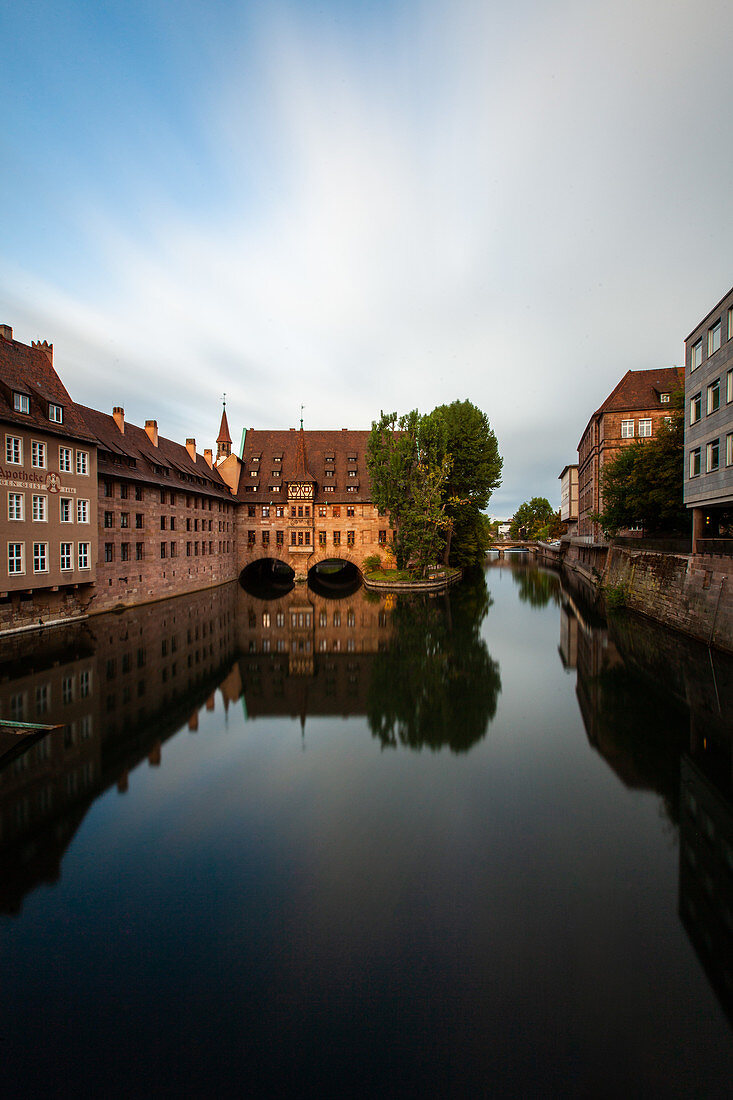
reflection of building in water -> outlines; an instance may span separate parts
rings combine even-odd
[[[237,622],[241,669],[248,716],[253,717],[281,714],[304,718],[306,714],[364,714],[371,666],[370,656],[387,647],[390,636],[390,618],[384,598],[377,599],[362,589],[342,599],[329,599],[301,587],[276,600],[264,601],[240,591]]]
[[[709,979],[729,1017],[733,1021],[733,808],[731,798],[729,741],[725,768],[710,768],[708,760],[693,761],[689,756],[683,756],[681,763],[679,906],[681,919]],[[721,785],[721,775],[727,776]]]
[[[145,759],[153,766],[161,764],[161,744],[186,723],[195,729],[200,706],[212,707],[215,688],[220,687],[225,707],[240,697],[241,687],[236,662],[236,588],[229,585],[165,602],[98,617],[91,622],[61,628],[57,633],[24,641],[16,636],[0,644],[0,712],[19,720],[61,725],[0,771],[0,911],[18,912],[24,895],[39,883],[56,881],[66,847],[94,798],[113,784],[126,791],[130,772]]]
[[[560,638],[559,651],[563,667],[567,670],[573,670],[577,668],[578,628],[578,620],[575,614],[566,603],[562,604],[560,614]]]

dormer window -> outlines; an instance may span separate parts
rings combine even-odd
[[[14,392],[13,397],[13,406],[15,411],[26,414],[29,414],[30,410],[30,401],[28,395]]]
[[[670,401],[670,394],[668,393],[661,393],[660,395],[660,399],[661,403],[669,403]]]
[[[63,407],[56,404],[49,404],[49,420],[56,423],[63,423]]]

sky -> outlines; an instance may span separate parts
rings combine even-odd
[[[504,459],[503,483],[491,499],[490,514],[505,519],[526,499],[540,494],[559,507],[559,472],[574,460],[586,421],[626,372],[683,363],[685,337],[733,284],[733,137],[731,133],[733,8],[728,0],[359,0],[286,3],[176,0],[27,1],[1,5],[0,127],[4,154],[0,183],[0,318],[22,342],[52,341],[57,369],[74,400],[109,412],[119,404],[133,423],[155,418],[163,435],[215,447],[224,392],[235,445],[243,428],[288,428],[304,419],[305,428],[368,428],[381,410],[405,412],[468,398],[488,415]]]

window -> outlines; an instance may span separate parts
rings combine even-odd
[[[160,555],[161,559],[166,558],[167,550],[167,546],[166,542],[160,542]]]
[[[248,517],[252,518],[256,516],[256,506],[252,504],[248,504]]]
[[[296,535],[295,531],[291,531],[291,537],[290,542],[291,546],[295,546],[297,543]]]
[[[336,505],[332,506],[332,516],[335,517],[340,517],[340,506]]]
[[[136,560],[141,561],[144,557],[144,544],[141,542],[136,542]]]
[[[670,401],[670,394],[668,393],[661,393],[660,396],[660,402],[663,403],[669,403]]]
[[[55,404],[49,404],[49,420],[56,423],[63,423],[63,407]]]
[[[622,420],[621,425],[621,438],[632,438],[634,435],[634,421],[633,420]]]
[[[161,515],[163,516],[160,516],[160,528],[162,531],[166,530],[167,518],[165,515]]]
[[[652,419],[639,419],[639,437],[650,437],[652,434]]]
[[[350,485],[352,486],[347,486],[347,490],[346,491],[350,493],[353,493],[357,491],[357,486]]]
[[[65,472],[70,473],[72,468],[72,450],[67,447],[59,447],[59,468],[60,472]]]
[[[276,545],[281,547],[284,543],[284,535],[282,531],[276,531]]]
[[[130,514],[126,512],[122,512],[120,515],[120,528],[129,528],[129,516]]]
[[[730,466],[733,465],[733,432],[727,434],[726,439],[726,466]]]
[[[48,543],[33,543],[33,569],[34,573],[44,573],[48,571]]]
[[[355,545],[355,533],[352,529],[347,532],[347,546],[352,547]]]
[[[192,550],[192,544],[189,540],[186,544],[186,556],[191,556]]]
[[[24,520],[24,494],[12,492],[8,494],[8,520]]]
[[[720,408],[720,379],[717,379],[707,387],[707,412],[709,416]]]
[[[729,403],[733,400],[733,368],[727,372],[726,381],[726,402]]]
[[[327,511],[326,506],[322,505],[318,507],[318,515],[321,517],[326,517],[327,513]]]
[[[339,546],[341,542],[341,535],[340,531],[333,531],[333,546]]]
[[[114,513],[111,511],[105,511],[103,523],[104,523],[104,528],[112,528],[114,525]]]
[[[88,475],[89,471],[89,452],[80,450],[76,452],[76,471],[77,475]]]
[[[77,523],[89,523],[89,500],[85,499],[79,499],[77,502]]]
[[[250,529],[247,533],[248,539],[248,546],[252,548],[255,544],[256,531]]]
[[[34,522],[45,522],[47,519],[47,498],[43,495],[33,495],[32,500],[32,517]]]
[[[318,532],[319,546],[324,547],[326,546],[326,530],[321,530]]]
[[[701,409],[701,392],[699,392],[693,396],[690,403],[690,424],[694,424],[700,419],[702,414]]]
[[[270,514],[270,506],[268,505],[263,505],[262,508],[262,517],[264,518],[268,518]]]
[[[136,529],[143,529],[144,525],[144,516],[140,513],[136,513],[135,518],[135,525]]]
[[[378,533],[378,543],[383,546],[386,545],[387,539],[387,534],[386,530],[380,530]]]
[[[122,562],[127,562],[130,558],[130,542],[122,542],[120,545],[120,557]]]
[[[114,561],[114,544],[110,542],[106,542],[104,545],[104,560],[109,563]]]
[[[103,483],[103,493],[104,497],[108,498],[112,498],[114,495],[114,483],[106,479]]]
[[[327,485],[322,488],[324,488],[324,492],[329,493],[333,492],[335,488],[331,485]]]
[[[728,309],[728,322],[727,335],[728,339],[733,339],[733,307]]]
[[[8,543],[8,572],[11,576],[25,573],[24,564],[24,543]]]
[[[348,477],[351,478],[356,478],[358,470],[350,469],[348,471]]]
[[[137,485],[135,487],[135,501],[143,501],[143,490],[141,486]]]
[[[721,322],[719,319],[708,331],[708,356],[710,356],[716,352],[721,347]]]
[[[62,498],[60,501],[60,521],[63,523],[70,523],[73,521],[72,508],[72,500]]]
[[[270,542],[270,531],[262,531],[262,542],[263,546],[269,546]]]
[[[691,372],[698,368],[702,362],[702,339],[699,339],[696,343],[692,345],[690,367]]]
[[[28,415],[30,411],[30,405],[29,398],[27,395],[16,392],[13,393],[13,404],[14,410]]]
[[[711,472],[716,471],[719,467],[719,441],[717,439],[708,443],[706,449],[706,468],[707,472]]]
[[[60,545],[60,566],[62,571],[68,571],[72,569],[72,543],[62,542]]]
[[[22,465],[22,443],[20,437],[10,436],[6,436],[6,463],[16,465]]]
[[[31,443],[31,466],[34,468],[46,468],[46,445],[42,442],[33,440]]]
[[[354,517],[355,515],[355,508],[352,506],[347,506],[346,511],[347,518],[348,517]]]
[[[331,469],[327,469],[325,472],[325,477],[330,478],[334,477],[334,471]]]
[[[90,542],[80,542],[78,545],[78,567],[80,570],[89,568]]]
[[[277,506],[275,510],[276,517],[280,518],[284,518],[285,511],[284,506]]]

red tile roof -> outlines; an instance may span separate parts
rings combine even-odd
[[[99,446],[98,467],[100,474],[127,478],[131,480],[151,482],[181,491],[212,493],[221,497],[231,498],[229,489],[216,469],[209,466],[203,456],[197,454],[194,462],[186,447],[159,435],[157,448],[152,442],[144,429],[126,421],[122,433],[112,416],[84,406],[77,406]],[[134,461],[134,467],[125,462],[117,463],[105,454]],[[155,467],[166,468],[170,471],[169,475],[156,471]]]
[[[32,347],[0,335],[0,418],[4,421],[20,425],[31,426],[56,435],[89,441],[91,436],[78,410],[55,370],[46,352],[39,347]],[[30,396],[30,414],[18,413],[13,407],[13,391]],[[49,420],[49,403],[61,406],[63,410],[63,422],[59,423]]]
[[[244,471],[240,481],[238,498],[253,504],[255,500],[277,502],[286,500],[285,487],[289,481],[310,480],[316,483],[315,499],[322,503],[356,503],[371,502],[371,488],[366,463],[367,442],[370,434],[368,430],[304,430],[263,430],[247,429],[243,454]],[[275,485],[282,485],[281,492],[272,492]],[[332,477],[325,477],[326,470],[334,471]],[[332,491],[324,492],[325,486],[332,486]],[[272,477],[279,470],[282,476]],[[256,498],[252,490],[257,485]],[[279,456],[283,461],[274,461]]]
[[[673,393],[676,389],[684,387],[684,378],[685,372],[683,367],[670,367],[650,370],[628,371],[603,403],[592,415],[582,434],[579,449],[591,426],[596,419],[609,412],[644,412],[662,408],[660,394],[665,393]]]

